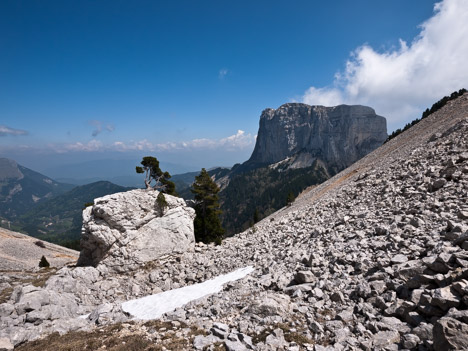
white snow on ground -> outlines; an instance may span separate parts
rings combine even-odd
[[[222,275],[204,282],[152,295],[149,295],[142,298],[132,300],[122,303],[122,310],[129,313],[136,319],[147,320],[159,318],[163,314],[174,310],[192,301],[217,292],[221,291],[224,284],[233,281],[243,278],[254,270],[252,266],[248,266],[224,275]]]

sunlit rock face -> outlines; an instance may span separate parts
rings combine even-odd
[[[105,266],[112,271],[123,271],[135,269],[147,262],[152,261],[166,254],[181,253],[193,247],[195,243],[193,224],[195,214],[194,210],[186,205],[184,200],[170,195],[165,195],[167,207],[162,210],[158,205],[156,199],[159,193],[155,190],[138,189],[114,194],[95,199],[94,205],[86,208],[83,212],[83,222],[81,243],[82,249],[79,260],[77,265]]]
[[[334,107],[314,106],[298,103],[289,103],[281,106],[277,109],[267,109],[262,112],[256,146],[248,164],[272,164],[288,158],[293,158],[293,168],[309,167],[315,160],[319,160],[328,165],[329,169],[335,169],[340,170],[345,168],[383,144],[387,137],[386,120],[383,116],[378,116],[372,108],[358,105],[353,106],[341,105]]]

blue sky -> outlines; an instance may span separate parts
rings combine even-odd
[[[66,162],[100,159],[137,158],[149,154],[192,170],[219,165],[229,166],[247,159],[253,149],[261,111],[268,107],[276,108],[286,102],[297,101],[315,104],[363,103],[375,108],[377,113],[388,118],[390,131],[419,116],[423,109],[468,81],[468,74],[458,74],[447,68],[447,58],[454,59],[453,66],[468,59],[467,44],[455,45],[459,35],[466,43],[468,2],[464,0],[446,0],[434,9],[435,1],[421,0],[363,1],[103,1],[13,1],[0,1],[0,155],[15,159],[27,166],[40,170]],[[447,41],[446,56],[430,59]],[[435,76],[433,81],[416,83],[429,72]],[[407,91],[417,90],[421,83],[424,91],[408,96]],[[406,76],[396,81],[388,77],[399,77],[395,72],[405,72]],[[440,78],[448,82],[439,85]],[[444,35],[454,36],[450,41]]]

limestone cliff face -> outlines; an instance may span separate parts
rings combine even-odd
[[[259,130],[255,148],[251,157],[247,163],[253,165],[259,165],[272,164],[290,158],[291,168],[298,168],[310,166],[316,160],[324,162],[328,167],[339,170],[343,169],[383,144],[387,137],[386,121],[384,117],[376,115],[375,111],[370,107],[355,105],[356,106],[341,105],[334,107],[314,106],[298,103],[289,103],[281,106],[277,109],[267,109],[262,112]]]

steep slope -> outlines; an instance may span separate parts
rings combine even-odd
[[[297,195],[309,186],[319,184],[383,144],[387,138],[386,118],[376,115],[372,108],[358,105],[351,106],[341,105],[333,107],[313,106],[297,103],[287,103],[276,109],[265,109],[260,116],[259,129],[255,147],[250,159],[242,164],[234,165],[231,170],[217,168],[208,172],[222,189],[219,194],[222,212],[222,223],[228,235],[244,230],[252,224],[254,212],[263,218],[286,205],[288,197]],[[177,188],[180,195],[186,199],[193,198],[188,188],[191,184],[180,181],[185,175],[174,176],[178,181]]]
[[[210,297],[196,309],[193,305],[185,307],[185,321],[195,324],[206,318],[214,320],[208,337],[195,338],[193,345],[208,345],[224,340],[219,335],[227,335],[235,329],[241,331],[240,343],[245,346],[245,334],[252,337],[258,349],[294,346],[293,341],[306,348],[306,344],[316,344],[315,349],[322,350],[318,345],[329,345],[336,349],[388,350],[392,349],[449,350],[466,350],[468,343],[468,207],[468,94],[465,94],[332,178],[303,195],[293,204],[263,220],[252,229],[226,240],[221,247],[203,249],[191,260],[182,258],[182,271],[196,262],[210,262],[210,267],[197,268],[198,272],[224,272],[252,264],[256,269],[251,278],[232,285],[221,295]]]
[[[46,242],[42,242],[30,236],[0,228],[0,269],[2,272],[11,271],[32,270],[37,269],[41,257],[44,255],[52,267],[61,267],[70,262],[74,263],[78,258],[79,252]]]
[[[309,186],[322,183],[330,177],[326,169],[320,162],[316,161],[315,163],[308,167],[297,169],[289,169],[287,164],[284,165],[278,164],[266,167],[261,167],[238,174],[231,175],[228,185],[220,192],[223,225],[228,234],[238,233],[244,230],[253,224],[254,214],[257,213],[260,219],[265,217],[271,214],[277,210],[287,205],[289,196],[296,196]]]
[[[82,222],[82,211],[86,204],[92,202],[96,198],[115,193],[129,190],[131,188],[122,187],[106,181],[100,181],[93,183],[76,187],[70,191],[41,203],[23,215],[19,217],[16,224],[22,230],[26,232],[30,235],[54,243],[71,245],[74,242],[78,242],[80,238]],[[79,248],[76,244],[73,248]]]
[[[233,167],[223,185],[220,194],[221,205],[223,212],[223,225],[229,234],[245,230],[252,222],[252,218],[255,211],[262,218],[286,205],[288,197],[297,195],[309,186],[319,184],[383,144],[387,137],[385,118],[377,115],[371,107],[340,105],[335,107],[313,106],[296,103],[287,103],[276,109],[265,109],[261,115],[255,148],[250,159],[241,165]]]
[[[23,313],[19,316],[11,311],[22,311],[14,298],[28,297],[29,287],[10,298],[0,311],[3,323],[0,335],[15,344],[55,331],[92,328],[98,323],[127,322],[98,332],[69,334],[63,341],[73,338],[102,346],[102,339],[119,345],[130,335],[138,335],[139,340],[146,340],[143,348],[190,349],[216,348],[268,350],[276,349],[311,350],[467,350],[468,343],[468,94],[465,94],[327,181],[304,194],[291,205],[259,222],[255,227],[226,240],[219,246],[198,245],[194,251],[163,259],[125,276],[113,276],[89,267],[81,268],[65,268],[48,281],[44,289],[33,293],[65,299],[73,297],[82,304],[66,316],[93,311],[86,320],[53,318],[45,313],[52,308],[46,304],[30,315]],[[192,302],[152,323],[128,322],[128,317],[121,311],[122,301],[193,284],[247,266],[254,266],[254,271],[245,279],[228,283],[224,291]],[[51,342],[60,343],[60,337],[52,336],[44,340],[23,345],[24,350],[47,348]],[[23,321],[34,318],[36,325]]]
[[[57,195],[61,194],[73,188],[73,185],[59,183],[48,177],[17,164],[15,161],[4,158],[0,158],[0,218],[4,218],[11,220],[24,213],[38,204]]]

